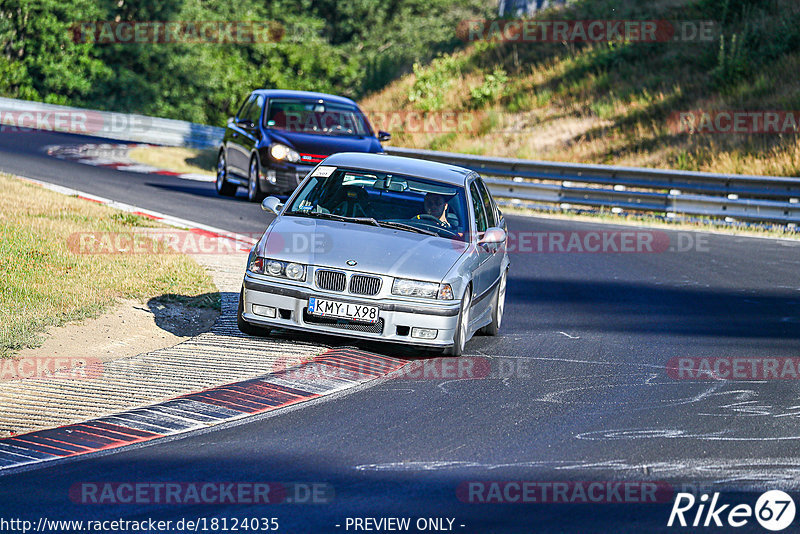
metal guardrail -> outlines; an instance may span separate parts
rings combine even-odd
[[[656,169],[564,163],[489,157],[386,146],[386,153],[464,166],[481,173],[492,192],[502,204],[551,209],[609,208],[613,211],[637,211],[662,213],[669,217],[688,215],[767,223],[794,224],[800,222],[800,178],[706,173]],[[141,115],[107,112],[5,98],[0,97],[0,122],[5,127],[53,130],[138,143],[209,148],[219,146],[224,132],[223,128]]]
[[[800,223],[800,178],[722,174],[599,165],[590,165],[490,157],[394,147],[385,147],[387,153],[457,165],[471,169],[481,174],[492,192],[504,204],[536,207],[587,208],[610,208],[615,211],[636,211],[664,213],[667,217],[691,215],[757,222],[792,224]]]
[[[41,129],[139,143],[157,144],[169,146],[185,146],[203,148],[218,146],[223,136],[224,128],[204,125],[183,121],[131,114],[108,112],[6,98],[0,97],[0,122],[4,129]]]

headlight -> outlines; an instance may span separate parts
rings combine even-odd
[[[280,276],[284,268],[283,263],[275,260],[269,260],[266,266],[266,270],[267,274],[274,276]]]
[[[283,144],[275,143],[270,148],[270,155],[276,160],[281,161],[298,162],[300,159],[299,153],[294,150]]]
[[[304,265],[291,262],[284,262],[272,259],[268,259],[260,257],[256,257],[250,263],[248,267],[248,271],[258,274],[266,274],[272,276],[286,278],[297,281],[305,281],[306,275],[306,270]]]
[[[286,277],[295,280],[305,280],[305,270],[303,266],[299,264],[295,263],[288,263],[284,270]]]
[[[449,300],[453,298],[452,287],[448,284],[442,284],[404,279],[395,279],[392,286],[392,294],[400,296],[429,298],[436,299]]]

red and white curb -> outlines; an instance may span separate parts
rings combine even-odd
[[[0,474],[50,461],[112,449],[188,432],[274,410],[341,391],[387,375],[406,365],[405,360],[348,348],[327,350],[298,366],[284,368],[278,360],[266,375],[184,394],[143,407],[125,410],[115,414],[0,439]],[[244,251],[249,251],[256,239],[133,206],[69,188],[24,177],[17,178],[50,190],[150,218],[172,226],[233,241]],[[223,300],[223,315],[230,316],[215,325],[214,329],[237,330],[233,318],[234,303]],[[206,344],[215,351],[229,345]]]
[[[70,188],[42,181],[20,176],[14,176],[23,181],[40,186],[48,190],[101,204],[116,209],[151,219],[176,228],[184,229],[196,234],[214,238],[223,241],[228,241],[233,245],[233,249],[239,252],[249,252],[252,247],[258,240],[250,236],[232,232],[154,211],[127,204]]]
[[[262,377],[228,384],[181,396],[156,404],[82,422],[7,438],[0,440],[0,473],[20,467],[117,448],[193,431],[281,408],[334,393],[384,376],[402,367],[407,361],[354,349],[332,349],[297,367],[281,370]]]
[[[170,176],[180,179],[204,182],[215,182],[215,176],[196,173],[181,173],[165,170],[132,161],[128,154],[131,149],[142,147],[151,147],[155,145],[139,144],[81,144],[79,145],[51,145],[44,148],[48,155],[60,159],[73,161],[83,164],[114,169],[122,171],[165,176]]]

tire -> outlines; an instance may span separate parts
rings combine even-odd
[[[504,309],[506,292],[507,276],[507,269],[502,275],[496,293],[492,311],[492,322],[479,330],[479,333],[483,335],[494,336],[498,334],[502,321]]]
[[[217,175],[215,183],[215,187],[218,194],[222,196],[233,196],[236,194],[237,186],[228,182],[227,179],[227,164],[224,150],[220,150],[217,166]]]
[[[258,177],[260,169],[259,161],[255,155],[251,159],[248,174],[248,200],[251,202],[260,202],[265,196],[261,190]]]
[[[268,328],[254,325],[246,321],[243,317],[243,287],[240,293],[237,314],[237,326],[242,333],[252,336],[259,337],[265,337],[269,335],[270,331]]]
[[[472,301],[471,287],[467,287],[461,302],[461,310],[459,314],[456,331],[454,337],[454,342],[453,346],[448,348],[444,351],[446,355],[458,357],[463,354],[468,334],[468,327],[470,315],[471,299]]]

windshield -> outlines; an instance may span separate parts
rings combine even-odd
[[[427,234],[465,242],[469,224],[463,187],[421,178],[370,171],[345,169],[321,166],[316,169],[313,175],[292,202],[284,214],[289,215],[328,218],[389,227],[405,231]]]
[[[290,132],[297,132],[324,135],[353,136],[370,136],[374,135],[366,118],[357,107],[345,104],[297,99],[270,99],[268,111],[265,115],[265,127]]]

